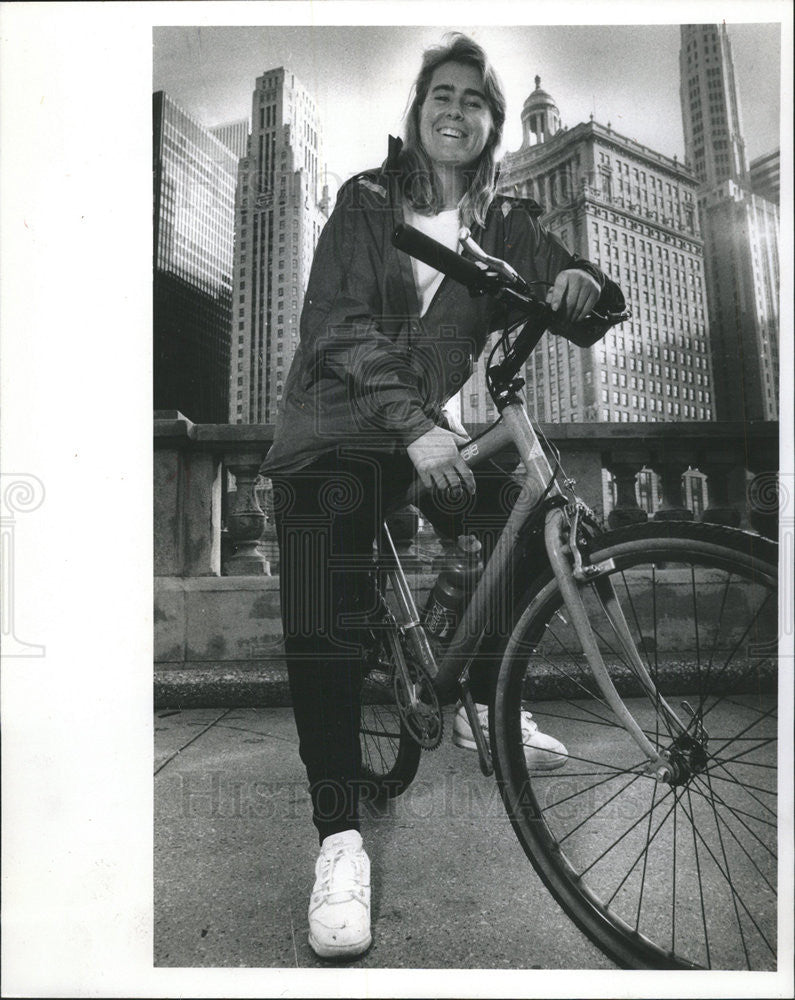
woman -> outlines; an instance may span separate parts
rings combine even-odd
[[[624,306],[620,290],[590,263],[575,258],[536,221],[541,209],[532,202],[495,196],[496,160],[505,117],[505,101],[498,81],[479,45],[459,34],[425,53],[407,116],[405,146],[393,139],[383,168],[357,176],[341,188],[334,211],[319,239],[301,318],[301,337],[285,387],[283,407],[274,442],[261,471],[273,480],[275,514],[281,554],[281,600],[291,695],[321,846],[309,911],[309,942],[318,955],[346,957],[360,953],[370,945],[369,864],[359,832],[358,800],[361,658],[350,623],[368,607],[367,568],[385,500],[401,492],[417,474],[426,487],[465,489],[466,508],[441,501],[425,512],[446,537],[484,527],[486,556],[506,517],[504,472],[493,469],[475,476],[458,454],[464,428],[454,427],[441,408],[465,383],[490,333],[505,321],[493,299],[471,299],[465,288],[393,249],[390,237],[396,223],[406,221],[456,250],[459,227],[466,225],[486,252],[509,261],[528,281],[550,285],[548,299],[566,336],[581,344],[575,324],[597,306],[614,310]],[[554,767],[565,762],[565,747],[539,732],[528,715],[525,721],[526,752],[530,766]],[[459,745],[473,745],[466,717],[457,714],[453,737]],[[480,678],[477,701],[488,701],[490,678]]]

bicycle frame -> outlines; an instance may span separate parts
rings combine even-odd
[[[485,632],[490,609],[503,593],[505,580],[510,578],[519,531],[544,510],[544,538],[547,556],[580,644],[603,697],[649,761],[648,770],[662,780],[671,772],[665,757],[656,750],[620,699],[606,668],[580,592],[581,585],[591,581],[618,638],[623,653],[647,693],[666,714],[672,727],[683,734],[687,729],[659,695],[635,647],[611,580],[602,574],[615,569],[614,565],[584,566],[578,545],[577,524],[582,505],[567,483],[568,496],[562,492],[533,427],[518,389],[524,384],[520,368],[547,328],[555,329],[555,314],[531,296],[529,287],[509,264],[489,256],[462,230],[461,241],[477,263],[465,259],[407,225],[397,226],[392,238],[394,245],[467,286],[473,295],[491,294],[510,308],[518,307],[526,316],[511,346],[504,344],[502,361],[489,368],[486,385],[503,418],[475,441],[460,449],[464,462],[473,467],[510,441],[515,445],[525,471],[519,496],[447,650],[437,664],[385,522],[382,528],[395,562],[388,569],[400,609],[400,624],[416,658],[430,678],[437,695],[445,696],[458,682],[471,722],[476,715],[467,683],[469,670]],[[602,333],[627,316],[627,312],[603,315],[590,314],[603,325]],[[472,722],[483,769],[487,768],[488,754],[481,732]],[[402,654],[398,652],[398,667],[405,682],[410,678]],[[409,697],[416,698],[412,685],[408,683]]]
[[[450,694],[456,684],[464,682],[484,636],[490,609],[499,598],[511,571],[520,530],[540,514],[539,502],[545,498],[544,539],[548,559],[557,580],[565,606],[594,677],[607,703],[648,760],[647,771],[662,780],[669,774],[669,764],[648,739],[619,696],[607,671],[580,592],[581,585],[597,580],[597,593],[615,626],[626,657],[639,680],[680,733],[687,729],[657,691],[634,645],[611,581],[601,574],[614,568],[612,564],[582,567],[576,542],[576,527],[570,523],[569,510],[576,510],[578,499],[572,494],[568,498],[559,486],[521,398],[515,392],[502,410],[502,419],[460,451],[469,466],[474,468],[510,442],[516,446],[525,471],[518,497],[456,631],[440,662],[436,660],[385,521],[383,531],[393,559],[387,570],[399,608],[398,620],[415,656],[431,678],[435,690],[442,696]],[[405,677],[405,664],[398,665]]]

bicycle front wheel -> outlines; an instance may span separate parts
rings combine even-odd
[[[634,664],[607,608],[604,578],[583,587],[584,603],[608,672],[624,703],[653,746],[671,764],[662,777],[651,770],[639,746],[614,716],[588,667],[553,578],[548,574],[520,604],[502,659],[493,714],[495,769],[511,822],[534,867],[563,908],[588,936],[621,966],[635,968],[776,969],[777,586],[776,545],[744,532],[688,522],[661,522],[611,532],[594,541],[591,563],[614,560],[608,575],[646,674]],[[540,729],[562,741],[567,752],[563,767],[539,771],[521,715],[529,710]]]

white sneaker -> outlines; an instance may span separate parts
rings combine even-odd
[[[551,770],[564,766],[568,758],[568,752],[563,744],[555,738],[540,731],[530,712],[521,711],[521,727],[526,761],[528,768],[536,770]],[[460,705],[455,713],[452,737],[455,746],[476,751],[476,742],[464,706]],[[488,706],[476,704],[479,719],[483,728],[487,746],[489,745],[488,719]]]
[[[336,957],[341,958],[362,954],[371,945],[370,912],[370,861],[362,846],[362,839],[359,831],[347,830],[328,836],[323,840],[315,868],[316,878],[309,905],[309,944],[318,956],[326,958]]]

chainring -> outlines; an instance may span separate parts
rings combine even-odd
[[[394,678],[394,690],[396,703],[403,723],[411,738],[424,749],[429,750],[435,749],[441,744],[443,733],[443,717],[440,703],[429,676],[423,667],[407,658],[407,669],[413,685],[416,700],[413,706],[400,671],[395,669]]]

